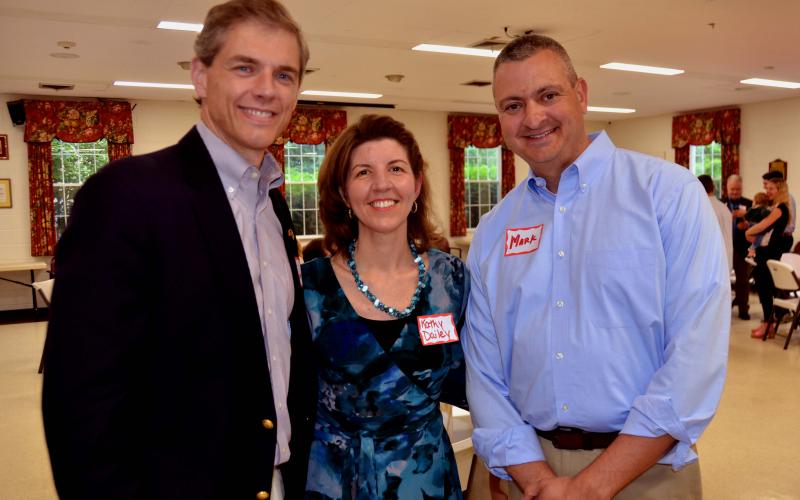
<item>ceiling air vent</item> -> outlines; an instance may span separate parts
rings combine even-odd
[[[490,81],[480,80],[473,80],[471,81],[465,82],[461,84],[465,86],[482,87],[490,86],[491,82]]]
[[[72,84],[64,84],[44,83],[40,82],[38,86],[42,89],[48,89],[57,91],[66,90],[73,90],[75,86]]]
[[[502,50],[510,41],[508,38],[500,36],[493,36],[482,40],[474,44],[470,45],[470,47],[475,48],[491,50]]]

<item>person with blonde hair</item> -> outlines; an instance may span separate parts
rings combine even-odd
[[[779,259],[785,250],[785,241],[782,236],[791,218],[790,197],[786,183],[781,176],[780,178],[765,179],[764,183],[767,195],[772,209],[769,215],[760,222],[749,228],[745,233],[748,240],[752,242],[756,240],[757,235],[772,231],[768,244],[760,246],[756,249],[756,266],[753,272],[760,301],[762,306],[763,314],[762,321],[758,327],[752,330],[751,337],[756,338],[761,338],[775,333],[767,331],[767,326],[773,312],[773,306],[774,284],[766,262],[772,259]]]

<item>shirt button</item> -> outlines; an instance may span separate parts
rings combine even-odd
[[[231,186],[230,185],[227,189],[228,193],[233,193],[235,192],[235,188]]]
[[[562,360],[564,358],[564,354],[562,352],[558,352],[555,354],[555,358],[558,360]]]
[[[580,186],[581,191],[586,191],[588,187],[588,184],[586,183],[582,183]]]
[[[276,356],[272,356],[271,360],[275,362],[277,361],[277,357]]]
[[[279,403],[278,406],[279,409],[283,409],[284,405],[281,403]]]
[[[272,314],[272,309],[270,308],[267,309],[267,313],[270,317]]]
[[[256,171],[252,171],[250,175],[252,179],[257,179],[259,177],[259,173]]]
[[[539,180],[535,180],[537,181],[535,182],[538,187],[543,187],[545,185],[545,181],[540,179]]]
[[[288,453],[288,449],[286,447],[282,447],[281,450],[281,452],[285,454]]]
[[[561,411],[567,412],[569,409],[567,404],[562,404],[561,409],[563,410]]]
[[[563,308],[565,304],[563,300],[558,300],[556,303],[556,307],[559,308]]]
[[[559,256],[557,257],[563,258],[565,255],[565,251],[563,250],[559,250],[557,254]]]
[[[566,211],[566,207],[562,206],[558,208],[560,213],[565,213]]]

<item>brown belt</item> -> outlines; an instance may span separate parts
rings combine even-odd
[[[558,449],[571,450],[589,450],[608,448],[620,432],[605,432],[605,433],[585,431],[581,429],[569,427],[558,427],[552,430],[546,431],[535,429],[537,435],[552,442],[554,447]]]

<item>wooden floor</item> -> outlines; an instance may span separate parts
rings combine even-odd
[[[783,338],[763,342],[750,339],[750,329],[757,325],[760,307],[752,307],[753,321],[733,320],[731,336],[728,378],[718,414],[698,443],[706,499],[735,500],[800,500],[800,467],[796,458],[800,455],[800,392],[797,381],[800,371],[800,333],[793,340],[788,351],[783,351]],[[40,412],[41,377],[36,374],[46,326],[44,322],[0,325],[0,500],[51,500],[57,498],[52,482],[42,428]],[[487,474],[483,468],[475,472],[470,499],[489,499]]]

